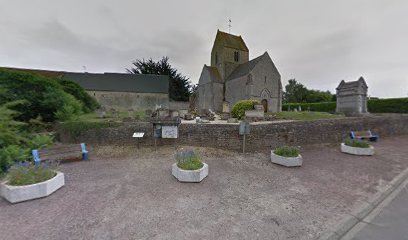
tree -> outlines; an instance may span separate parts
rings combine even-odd
[[[188,101],[191,93],[191,84],[188,78],[180,73],[179,73],[177,69],[173,68],[169,62],[169,57],[163,57],[162,59],[156,62],[151,59],[146,60],[144,59],[140,60],[140,59],[133,62],[133,67],[126,70],[132,74],[148,74],[165,75],[169,76],[169,95],[170,99],[177,101]]]
[[[336,96],[330,93],[330,91],[324,91],[318,90],[308,89],[302,84],[298,82],[294,79],[290,79],[285,87],[284,100],[284,102],[289,103],[306,103],[327,102],[334,101],[336,100]]]
[[[304,85],[298,82],[294,79],[290,79],[285,87],[284,101],[290,103],[294,103],[305,102],[308,89],[307,91],[307,89]]]
[[[312,90],[307,90],[306,101],[308,103],[324,102],[328,102],[332,101],[333,97],[331,93],[328,91]]]
[[[84,99],[77,99],[72,95],[64,91],[64,87],[60,85],[58,80],[46,78],[39,75],[20,71],[2,70],[0,68],[0,89],[4,89],[0,93],[0,105],[19,100],[24,100],[9,108],[20,113],[19,115],[15,116],[15,120],[26,122],[28,122],[32,119],[36,119],[40,116],[44,122],[52,122],[56,120],[67,120],[68,115],[71,113],[70,117],[74,117],[80,114],[83,109],[85,103],[80,101]],[[80,86],[77,91],[83,91],[82,95],[87,94]],[[87,106],[90,111],[96,106]],[[61,119],[62,115],[66,119]],[[59,115],[55,114],[60,111]],[[81,94],[77,92],[76,95]]]

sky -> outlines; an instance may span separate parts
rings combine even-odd
[[[229,32],[228,19],[232,21],[231,33],[242,36],[250,51],[250,59],[257,57],[267,51],[281,74],[283,86],[292,77],[310,89],[328,90],[334,93],[341,80],[353,81],[362,76],[367,80],[369,96],[386,98],[397,97],[408,97],[408,0],[291,0],[287,1],[265,0],[208,0],[204,1],[188,0],[144,0],[0,0],[0,66],[86,72],[124,72],[131,67],[134,60],[151,58],[157,60],[167,55],[172,65],[189,78],[193,83],[197,83],[204,64],[210,65],[210,54],[217,30]]]

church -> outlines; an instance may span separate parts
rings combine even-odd
[[[218,30],[215,39],[211,54],[211,66],[204,65],[198,84],[198,94],[197,109],[210,109],[216,112],[222,112],[225,105],[232,107],[237,101],[244,100],[258,100],[264,107],[264,112],[279,112],[282,108],[282,90],[281,77],[271,58],[267,52],[249,61],[249,50],[242,37],[223,32]]]

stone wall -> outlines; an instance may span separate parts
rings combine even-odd
[[[169,109],[172,110],[188,110],[189,108],[190,103],[187,100],[186,102],[180,101],[170,101],[169,104]]]
[[[104,107],[108,110],[112,108],[121,111],[126,111],[129,109],[139,110],[152,109],[152,110],[156,109],[156,106],[160,106],[163,108],[169,108],[169,98],[168,94],[162,93],[146,93],[124,92],[119,92],[97,91],[87,91],[89,95],[93,96],[97,100],[100,105]]]
[[[381,116],[338,119],[307,121],[299,121],[275,123],[257,124],[251,124],[250,129],[250,133],[247,137],[246,148],[249,151],[262,151],[284,145],[302,145],[320,143],[339,143],[348,136],[350,130],[370,129],[381,137],[401,135],[408,134],[408,115],[395,115],[393,116]],[[158,139],[157,144],[162,146],[176,143],[180,145],[203,146],[234,150],[240,151],[242,144],[242,136],[239,135],[239,124],[181,124],[179,130],[179,139]],[[154,139],[152,136],[152,125],[149,123],[137,123],[133,124],[127,124],[117,128],[101,129],[90,130],[76,139],[71,138],[65,133],[59,133],[61,142],[84,142],[89,144],[136,145],[136,140],[130,136],[133,132],[142,131],[146,133],[145,137],[141,141],[141,145],[154,145]]]

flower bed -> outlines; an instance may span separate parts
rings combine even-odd
[[[303,161],[302,157],[299,153],[298,149],[291,147],[281,147],[271,151],[271,161],[276,164],[282,165],[288,167],[302,166]]]
[[[349,154],[356,155],[369,156],[374,155],[375,151],[373,146],[369,146],[368,148],[355,147],[349,146],[344,143],[341,143],[341,152],[347,153]]]
[[[201,182],[208,174],[208,164],[201,162],[200,157],[192,150],[182,150],[176,153],[176,157],[177,163],[172,164],[172,174],[181,182]]]
[[[347,153],[349,154],[356,155],[369,156],[374,155],[375,151],[374,152],[374,147],[366,142],[361,140],[351,139],[346,139],[344,143],[341,143],[341,152]]]
[[[61,172],[56,172],[56,175],[52,178],[48,180],[38,183],[27,185],[17,186],[9,185],[7,180],[1,184],[1,196],[10,202],[15,203],[35,199],[45,197],[51,194],[63,186],[65,182],[64,179],[64,174]]]
[[[48,196],[64,185],[64,174],[55,170],[54,166],[43,163],[37,166],[35,166],[28,162],[23,162],[11,167],[5,179],[1,184],[0,189],[0,195],[10,202],[15,203]]]

